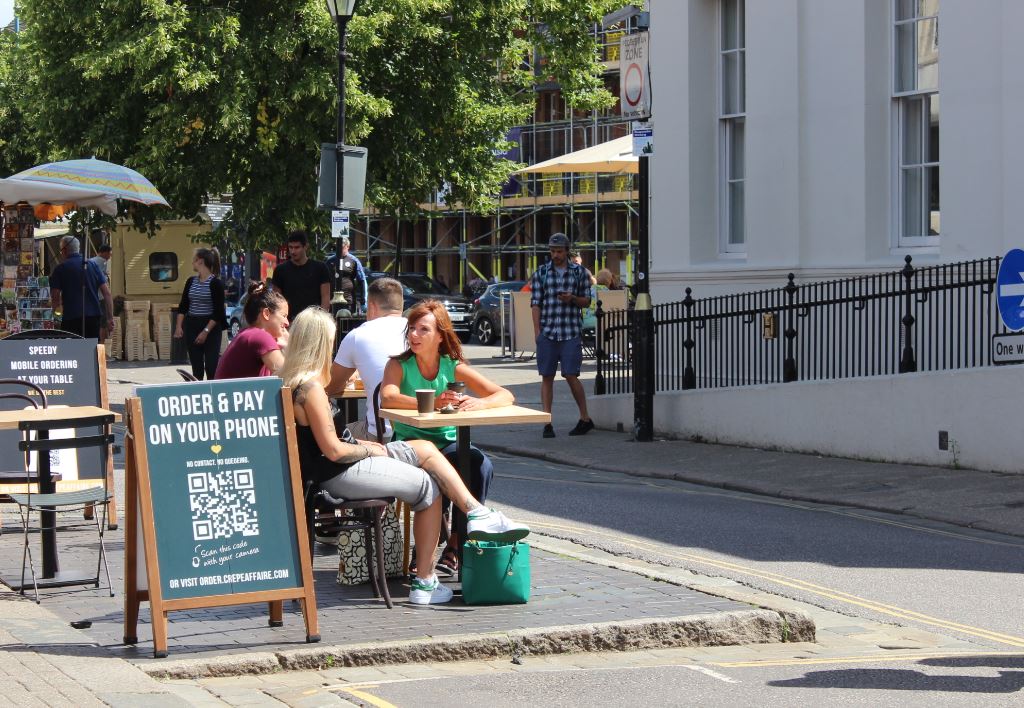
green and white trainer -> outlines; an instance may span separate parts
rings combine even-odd
[[[470,541],[514,542],[526,537],[530,531],[527,526],[510,521],[502,512],[484,507],[479,507],[468,514],[467,529],[467,535]]]
[[[408,603],[419,605],[443,604],[452,600],[453,591],[439,582],[436,575],[432,575],[429,581],[422,579],[415,575],[412,581]]]

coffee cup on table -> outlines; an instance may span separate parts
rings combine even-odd
[[[417,409],[419,414],[425,414],[434,412],[435,392],[433,389],[416,389]]]
[[[452,392],[456,394],[460,397],[464,395],[466,386],[464,381],[452,381],[447,384],[447,390]]]

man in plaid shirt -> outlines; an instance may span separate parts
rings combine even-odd
[[[591,283],[586,268],[568,261],[569,239],[564,233],[554,233],[549,240],[550,261],[536,270],[531,279],[531,306],[536,340],[538,372],[542,377],[541,393],[543,410],[550,414],[552,407],[554,377],[559,364],[579,409],[580,419],[569,435],[582,435],[593,429],[594,425],[588,414],[585,393],[579,378],[582,363],[581,310],[589,305],[591,298]],[[547,424],[542,432],[545,438],[555,438],[554,426]]]

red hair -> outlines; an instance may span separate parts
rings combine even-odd
[[[440,336],[439,351],[441,355],[446,355],[458,362],[464,361],[461,343],[456,333],[444,304],[437,300],[428,299],[415,304],[407,313],[407,331],[420,319],[429,314],[434,315],[438,332]],[[413,355],[410,348],[398,358],[406,360]]]

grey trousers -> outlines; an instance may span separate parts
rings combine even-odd
[[[437,484],[424,470],[417,466],[419,462],[417,455],[406,442],[394,442],[387,445],[389,457],[369,457],[354,464],[340,474],[319,485],[333,496],[350,500],[368,499],[392,496],[409,504],[415,512],[428,508],[441,495]]]

